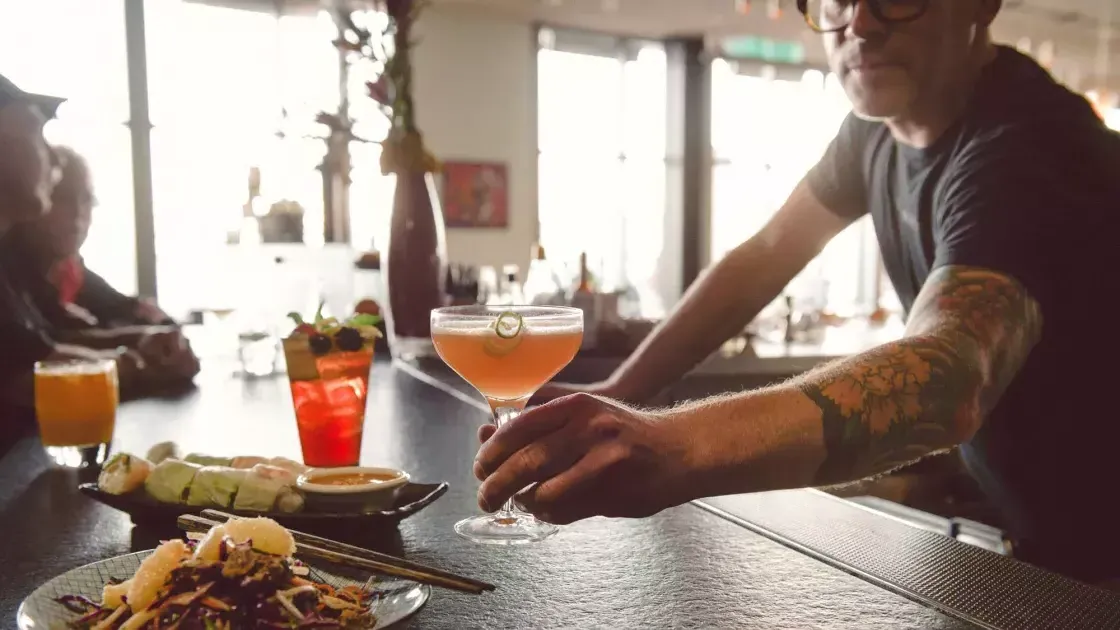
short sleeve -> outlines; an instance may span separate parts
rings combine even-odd
[[[854,220],[867,213],[866,181],[863,170],[864,155],[868,139],[867,124],[851,113],[845,119],[836,135],[827,148],[822,158],[809,172],[806,180],[812,193],[821,203],[836,215]]]
[[[1060,153],[1047,144],[1035,130],[1004,129],[970,142],[956,158],[944,181],[935,210],[935,256],[933,268],[951,265],[981,267],[1006,274],[1020,282],[1035,299],[1044,304],[1054,293],[1055,264],[1064,263],[1077,248],[1071,229],[1085,220],[1091,207],[1068,176],[1067,168],[1060,164]]]

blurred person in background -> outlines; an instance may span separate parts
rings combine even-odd
[[[999,0],[799,0],[808,25],[823,35],[828,59],[854,107],[823,157],[764,228],[705,272],[661,325],[608,381],[584,386],[551,386],[541,397],[555,399],[496,429],[484,426],[474,472],[482,481],[479,504],[492,510],[512,495],[544,520],[566,523],[596,515],[638,517],[705,496],[842,484],[879,475],[957,446],[969,472],[1004,518],[1020,558],[1088,582],[1105,583],[1120,578],[1120,541],[1116,540],[1111,499],[1116,484],[1115,445],[1120,442],[1111,361],[1120,351],[1106,302],[1120,258],[1115,240],[1120,232],[1120,137],[1106,127],[1086,100],[1058,83],[1031,58],[991,41],[989,27],[1003,5]],[[887,270],[908,316],[904,338],[815,369],[780,385],[650,412],[627,404],[648,401],[738,333],[842,230],[870,213]]]
[[[53,147],[60,168],[60,176],[52,191],[50,211],[37,219],[16,225],[0,242],[0,260],[26,289],[53,330],[52,336],[57,341],[97,349],[127,348],[136,350],[174,385],[177,379],[189,380],[199,371],[199,363],[187,340],[179,335],[173,321],[152,303],[123,295],[85,265],[79,251],[88,236],[95,199],[94,188],[89,167],[85,159],[68,147]]]
[[[68,147],[53,147],[61,165],[60,180],[52,191],[50,212],[35,220],[15,226],[5,238],[3,252],[11,260],[23,263],[18,270],[34,288],[41,309],[52,323],[60,328],[77,330],[101,337],[125,335],[157,325],[174,326],[175,322],[152,302],[124,295],[111,286],[107,281],[86,266],[80,251],[88,236],[96,199],[89,166],[85,159]]]
[[[29,265],[27,260],[13,262],[4,256],[4,243],[0,241],[0,450],[33,426],[33,372],[35,362],[43,360],[90,359],[111,359],[116,361],[123,395],[141,395],[192,378],[192,370],[167,368],[168,359],[189,350],[181,334],[174,330],[152,331],[136,338],[133,346],[108,349],[59,341],[53,336],[55,329],[41,311],[19,268]],[[0,238],[5,236],[17,225],[40,220],[50,209],[52,192],[64,171],[60,156],[50,149],[43,138],[43,126],[54,114],[62,99],[26,93],[0,75]]]

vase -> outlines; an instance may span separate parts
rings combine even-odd
[[[431,174],[419,171],[397,174],[392,210],[389,240],[383,263],[387,302],[384,310],[390,351],[395,359],[410,359],[436,355],[431,341],[430,312],[444,305],[447,267],[447,256],[444,218]]]

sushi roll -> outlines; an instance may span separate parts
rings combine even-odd
[[[301,463],[284,457],[274,457],[265,462],[269,465],[287,470],[293,473],[297,476],[306,472],[309,468]]]
[[[98,488],[104,492],[115,495],[127,494],[143,486],[152,469],[152,465],[145,459],[125,453],[117,453],[103,466],[98,478]]]
[[[304,496],[296,489],[286,485],[281,491],[276,502],[276,508],[279,512],[286,513],[295,513],[303,510],[305,502]]]
[[[226,457],[220,457],[212,456],[196,453],[190,453],[183,460],[204,467],[213,466],[230,467],[234,458]]]
[[[264,464],[268,462],[267,458],[256,456],[240,456],[232,459],[230,466],[237,469],[250,469],[259,464]]]
[[[267,464],[257,464],[250,469],[251,474],[255,476],[262,477],[279,481],[287,485],[294,485],[298,477],[298,474],[287,469]]]
[[[286,486],[283,481],[255,474],[256,467],[247,474],[239,488],[233,503],[233,509],[241,511],[268,512],[273,509],[281,492]]]
[[[166,459],[153,468],[144,483],[145,491],[155,500],[166,503],[180,504],[185,502],[192,483],[197,473],[201,470],[201,466],[176,459]]]
[[[154,465],[158,464],[167,459],[180,459],[179,450],[176,443],[168,441],[159,443],[152,446],[148,451],[145,458]]]
[[[234,498],[247,475],[248,471],[219,466],[203,466],[191,482],[187,499],[187,504],[191,506],[228,508],[233,504]]]

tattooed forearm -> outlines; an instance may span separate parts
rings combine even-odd
[[[1030,351],[1041,336],[1042,315],[1037,303],[1017,281],[1005,275],[983,269],[962,267],[945,267],[934,271],[916,300],[907,328],[907,335],[939,333],[966,337],[977,345],[979,365],[985,369],[985,387],[981,394],[982,413],[990,411],[1025,361]]]
[[[916,301],[905,339],[805,375],[798,383],[800,390],[821,409],[826,455],[816,477],[819,484],[838,483],[880,473],[960,443],[972,435],[1018,371],[1041,333],[1041,315],[1037,304],[1016,281],[1004,275],[976,268],[946,267],[934,271]]]

